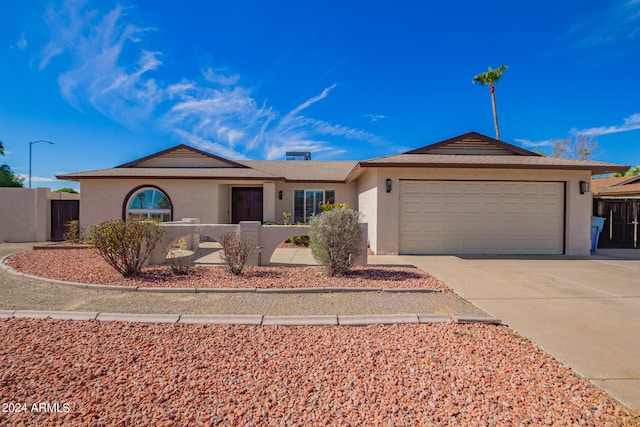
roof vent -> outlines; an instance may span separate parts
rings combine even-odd
[[[295,152],[291,151],[293,152],[286,152],[286,160],[311,160],[311,152]]]

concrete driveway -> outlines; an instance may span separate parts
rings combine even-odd
[[[549,258],[536,257],[501,258],[441,256],[402,256],[407,262],[443,280],[459,294],[493,316],[497,317],[596,385],[602,388],[630,408],[640,411],[640,250],[602,250],[590,258],[572,259],[564,257]]]

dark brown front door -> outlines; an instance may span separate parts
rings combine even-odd
[[[263,218],[263,189],[260,187],[253,188],[245,187],[232,187],[232,223],[238,223],[241,221],[258,221],[262,222]]]
[[[51,200],[51,241],[63,241],[63,236],[66,230],[66,223],[70,221],[79,219],[79,200]]]

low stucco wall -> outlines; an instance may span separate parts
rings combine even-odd
[[[181,221],[169,223],[163,223],[165,230],[160,242],[153,251],[148,264],[161,264],[165,262],[165,248],[169,248],[172,243],[181,238],[191,239],[195,236],[207,236],[219,242],[225,233],[241,231],[246,234],[248,238],[256,243],[256,249],[248,260],[246,265],[268,265],[275,250],[280,243],[291,237],[308,235],[310,226],[306,225],[297,226],[293,225],[286,226],[274,225],[263,226],[258,221],[248,221],[237,224],[198,224],[198,218],[185,219]],[[360,250],[360,256],[354,261],[353,265],[366,266],[368,261],[367,244],[367,224],[361,224],[363,235]]]
[[[53,192],[48,188],[35,188],[31,189],[23,188],[1,187],[0,192],[0,242],[41,242],[49,240],[51,236],[51,200],[80,200],[79,194]]]

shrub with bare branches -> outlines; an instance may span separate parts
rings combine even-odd
[[[229,272],[235,275],[239,275],[241,274],[246,262],[255,249],[257,243],[250,239],[249,239],[247,235],[239,231],[237,232],[229,232],[223,235],[220,242],[222,248],[220,256],[226,267]]]

